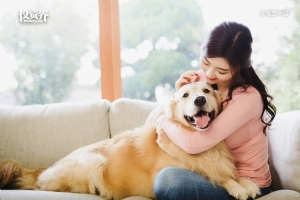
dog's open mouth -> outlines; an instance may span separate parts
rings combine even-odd
[[[208,128],[213,120],[215,115],[215,111],[210,112],[206,112],[206,111],[201,110],[198,112],[193,116],[189,116],[185,115],[184,117],[188,123],[192,125],[198,127],[196,128],[204,129]]]

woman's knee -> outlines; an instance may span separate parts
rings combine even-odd
[[[180,188],[180,184],[175,184],[178,183],[179,183],[177,178],[175,177],[178,177],[178,174],[181,169],[180,169],[173,167],[167,167],[163,169],[162,169],[157,175],[154,182],[154,193],[158,196],[164,195],[172,191],[169,190],[174,190],[178,189],[179,186]]]
[[[173,199],[171,200],[180,199],[191,199],[195,200],[202,199],[222,199],[226,200],[230,199],[231,200],[235,198],[229,196],[228,192],[223,188],[214,185],[207,179],[200,175],[187,170],[174,167],[167,167],[160,171],[157,175],[154,182],[154,192],[157,198],[161,200],[162,199]]]

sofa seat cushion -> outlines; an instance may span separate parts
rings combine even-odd
[[[137,100],[124,98],[120,98],[120,99],[114,101],[111,106],[109,113],[110,132],[112,137],[115,135],[124,131],[132,129],[143,125],[151,111],[159,105],[158,103],[145,101],[141,100]]]
[[[268,133],[269,143],[269,162],[272,175],[272,188],[275,190],[283,189],[287,189],[294,190],[300,192],[300,140],[300,110],[296,111],[277,114]]]
[[[298,192],[291,190],[280,190],[272,192],[271,193],[262,197],[256,199],[259,200],[298,200],[300,199],[300,195],[299,192]]]
[[[99,198],[99,196],[88,194],[80,194],[76,193],[60,192],[43,191],[33,190],[0,190],[0,193],[1,199],[10,200],[104,200],[104,198]]]
[[[0,161],[7,159],[14,159],[19,161],[27,168],[47,167],[54,163],[74,150],[85,145],[90,144],[109,137],[109,132],[108,113],[111,103],[106,100],[94,100],[90,101],[71,103],[61,103],[45,105],[15,106],[0,106]]]
[[[37,190],[0,190],[0,194],[1,200],[106,200],[96,195],[86,194],[73,193],[63,192],[40,191]],[[133,197],[128,197],[123,200],[150,200],[149,198],[137,196],[131,196]]]

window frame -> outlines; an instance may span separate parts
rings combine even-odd
[[[118,0],[99,0],[99,28],[100,38],[99,42],[100,50],[100,60],[101,76],[101,80],[102,98],[111,101],[115,100],[122,97],[122,89],[121,68],[121,64],[120,49],[121,51],[120,42],[120,31],[119,8],[119,4]]]

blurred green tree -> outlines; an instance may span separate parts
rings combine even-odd
[[[125,3],[121,3],[120,10],[121,38],[122,50],[131,49],[134,53],[135,62],[129,62],[125,59],[122,60],[122,67],[129,66],[134,70],[134,75],[123,78],[123,95],[124,97],[148,100],[155,100],[155,87],[159,85],[170,85],[174,90],[174,83],[184,71],[193,69],[191,62],[195,61],[196,65],[199,58],[200,47],[204,33],[203,32],[203,20],[201,8],[194,0],[179,1],[167,0],[162,1],[158,0],[131,0]],[[140,56],[140,53],[144,53],[144,56]],[[196,66],[197,71],[200,68]]]
[[[22,105],[33,104],[44,104],[48,103],[59,102],[67,98],[70,93],[72,84],[75,77],[75,73],[80,66],[80,58],[85,54],[88,41],[88,34],[87,21],[80,16],[80,13],[76,13],[72,11],[72,6],[66,1],[44,2],[37,1],[25,7],[33,6],[30,9],[47,9],[49,15],[46,23],[20,23],[18,13],[11,9],[7,5],[8,14],[4,17],[0,17],[0,25],[5,28],[0,32],[0,42],[6,49],[6,51],[14,54],[19,63],[18,69],[15,72],[15,78],[19,85],[13,91],[15,95],[17,103]],[[16,9],[14,5],[12,9]]]
[[[274,104],[276,105],[278,112],[283,112],[295,110],[300,110],[300,95],[299,91],[300,81],[300,50],[299,46],[300,36],[300,1],[294,1],[295,3],[294,9],[295,17],[296,22],[291,36],[284,36],[281,40],[281,49],[277,51],[278,59],[276,63],[263,74],[263,78],[268,86],[269,92],[273,95],[274,99]]]

